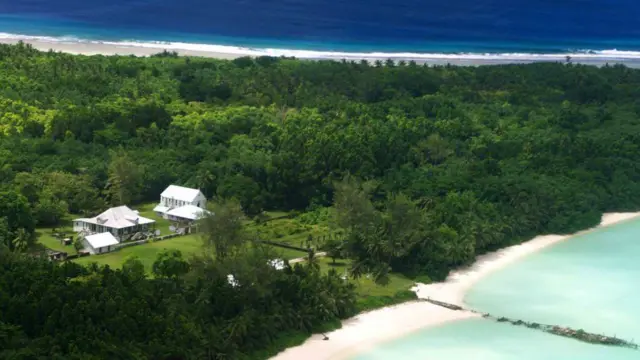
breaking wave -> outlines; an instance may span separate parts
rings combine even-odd
[[[276,48],[241,47],[237,46],[178,42],[148,41],[125,40],[119,41],[106,41],[83,39],[73,36],[62,36],[58,37],[22,35],[7,33],[0,33],[0,40],[6,41],[30,41],[72,44],[91,44],[123,47],[156,49],[160,52],[165,51],[188,51],[211,55],[220,54],[240,56],[271,56],[278,57],[283,56],[307,59],[338,59],[357,60],[362,59],[381,60],[385,59],[422,60],[443,60],[496,61],[565,61],[567,56],[576,61],[603,60],[635,60],[640,59],[640,51],[626,51],[614,49],[604,50],[566,50],[566,52],[550,53],[519,52],[509,53],[449,53],[427,52],[362,52],[311,50]]]

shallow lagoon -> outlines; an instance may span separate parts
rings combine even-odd
[[[489,321],[482,319],[474,319],[451,323],[438,327],[427,329],[379,347],[370,352],[353,358],[355,360],[411,359],[430,360],[571,360],[575,359],[584,360],[625,360],[638,359],[640,355],[638,351],[620,348],[592,345],[524,328]]]
[[[469,307],[495,315],[549,324],[569,326],[573,328],[640,341],[640,220],[633,220],[578,236],[541,251],[484,278],[470,290],[465,300]],[[533,330],[497,323],[482,319],[476,319],[452,323],[424,330],[398,340],[381,345],[369,352],[353,358],[359,360],[384,359],[444,359],[448,360],[485,359],[543,360],[552,359],[617,360],[640,359],[640,351],[587,344]]]

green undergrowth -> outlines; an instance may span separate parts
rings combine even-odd
[[[268,359],[289,348],[297,346],[302,344],[312,336],[313,334],[326,333],[336,330],[342,327],[342,323],[339,321],[333,321],[322,324],[321,326],[315,328],[312,333],[300,332],[288,332],[280,334],[267,349],[249,354],[244,360],[261,360]]]
[[[385,307],[399,304],[410,301],[417,300],[417,295],[413,291],[407,290],[400,290],[391,296],[383,295],[372,296],[372,295],[359,296],[356,304],[357,310],[359,313],[373,310]]]

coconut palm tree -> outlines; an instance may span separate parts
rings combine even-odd
[[[315,251],[313,248],[309,247],[307,251],[307,266],[310,267],[319,268],[318,259]]]
[[[20,252],[24,251],[28,248],[29,244],[29,240],[30,236],[29,235],[23,228],[21,228],[17,230],[15,235],[12,241],[12,243],[14,251],[18,251]]]

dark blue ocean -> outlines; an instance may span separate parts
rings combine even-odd
[[[6,37],[10,34],[71,38],[106,41],[169,42],[227,45],[243,47],[362,52],[465,53],[559,53],[592,50],[640,51],[640,0],[402,0],[164,0],[0,0],[0,31]]]

